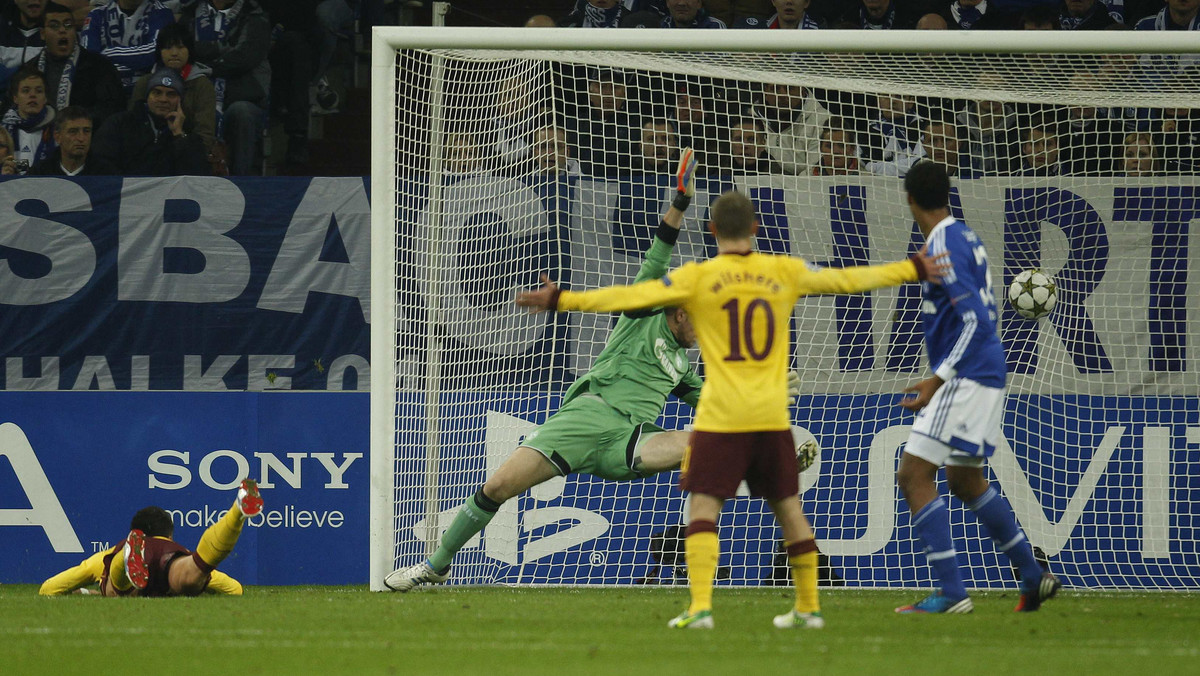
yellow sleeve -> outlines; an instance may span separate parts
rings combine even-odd
[[[243,588],[240,582],[218,570],[213,570],[211,574],[210,579],[206,591],[214,593],[230,595],[243,595]]]
[[[798,283],[802,295],[823,294],[853,294],[890,286],[897,286],[903,283],[919,281],[915,265],[908,260],[887,264],[871,266],[859,266],[843,268],[825,268],[815,271],[809,270],[803,262],[795,258],[799,274]]]
[[[39,595],[64,595],[86,586],[98,583],[103,575],[103,558],[116,548],[109,549],[99,552],[84,560],[78,565],[61,572],[46,580],[39,589]]]
[[[627,286],[614,286],[580,292],[564,291],[560,295],[557,309],[561,311],[612,312],[642,309],[675,305],[691,296],[692,264],[687,264],[664,277]]]

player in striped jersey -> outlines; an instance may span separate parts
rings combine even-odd
[[[895,609],[899,613],[969,613],[974,606],[963,585],[950,532],[948,510],[935,485],[938,468],[945,464],[948,488],[974,512],[996,543],[1019,570],[1022,580],[1018,611],[1034,611],[1061,586],[1056,577],[1041,568],[1006,499],[985,478],[982,466],[1001,440],[1007,363],[996,329],[997,311],[985,245],[967,225],[951,215],[949,205],[950,180],[941,164],[922,163],[911,168],[904,179],[908,202],[931,254],[946,254],[952,267],[939,285],[922,283],[922,321],[929,362],[934,375],[903,390],[914,395],[901,401],[902,406],[918,413],[897,470],[897,480],[912,513],[914,526],[941,588],[918,603]]]
[[[796,457],[792,446],[788,405],[789,317],[799,296],[830,293],[850,294],[927,278],[937,280],[941,264],[920,252],[910,260],[878,266],[812,270],[802,259],[754,252],[753,243],[758,224],[752,202],[741,193],[730,191],[712,203],[710,228],[717,239],[718,255],[709,261],[688,263],[661,278],[636,284],[582,292],[562,291],[544,276],[543,288],[518,295],[517,304],[535,310],[625,311],[664,305],[681,305],[692,319],[706,371],[692,435],[683,460],[681,488],[691,492],[685,551],[691,597],[689,609],[668,623],[672,628],[712,628],[712,585],[719,555],[716,521],[725,500],[734,496],[741,481],[746,480],[752,495],[764,497],[780,522],[798,596],[792,611],[774,618],[775,627],[823,627],[817,592],[817,547],[814,534],[799,502]]]

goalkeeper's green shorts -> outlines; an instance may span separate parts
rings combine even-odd
[[[543,454],[563,476],[573,473],[583,473],[609,480],[622,481],[643,478],[648,475],[634,470],[642,444],[652,436],[665,430],[651,423],[636,424],[594,394],[584,394],[565,404],[542,425],[523,439],[520,445],[534,449]]]

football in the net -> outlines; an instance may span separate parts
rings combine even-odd
[[[1049,275],[1040,270],[1025,270],[1018,274],[1011,283],[1008,292],[1009,303],[1016,312],[1023,318],[1032,320],[1046,316],[1052,311],[1056,302],[1056,285]]]

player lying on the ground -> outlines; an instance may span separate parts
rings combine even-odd
[[[215,569],[230,553],[238,540],[246,519],[260,513],[263,503],[255,481],[248,478],[241,483],[234,504],[223,517],[205,531],[194,552],[171,540],[175,526],[170,515],[163,509],[153,506],[140,509],[132,518],[129,535],[115,546],[90,557],[76,566],[59,573],[44,582],[38,592],[43,595],[67,594],[99,583],[99,594],[106,596],[194,596],[206,591],[235,595],[242,594],[242,584]]]
[[[617,482],[638,479],[679,467],[689,435],[685,432],[665,431],[653,424],[671,393],[694,407],[698,402],[701,383],[685,352],[695,344],[695,333],[686,311],[672,306],[651,311],[622,314],[592,369],[568,389],[559,410],[528,436],[473,496],[468,499],[442,537],[438,548],[427,560],[387,575],[384,583],[392,590],[405,592],[422,583],[437,583],[447,580],[451,561],[466,542],[486,527],[504,502],[554,477],[580,472]],[[695,159],[690,148],[682,150],[676,178],[677,195],[664,216],[635,281],[659,278],[668,271],[669,259],[694,192]]]
[[[983,472],[983,464],[1001,441],[1007,369],[1005,355],[996,328],[997,313],[985,246],[966,224],[952,216],[949,207],[950,182],[943,166],[933,163],[920,163],[907,172],[904,184],[910,209],[932,253],[948,253],[953,269],[940,286],[922,284],[924,338],[933,376],[903,390],[916,395],[900,401],[902,406],[918,413],[900,461],[896,479],[912,513],[913,527],[924,546],[925,555],[940,584],[940,589],[919,602],[895,609],[899,613],[969,613],[974,608],[959,571],[949,523],[949,510],[935,487],[938,468],[945,464],[948,488],[970,508],[997,545],[1019,570],[1022,581],[1018,611],[1035,611],[1061,587],[1057,578],[1040,566],[1006,499],[990,485]]]

